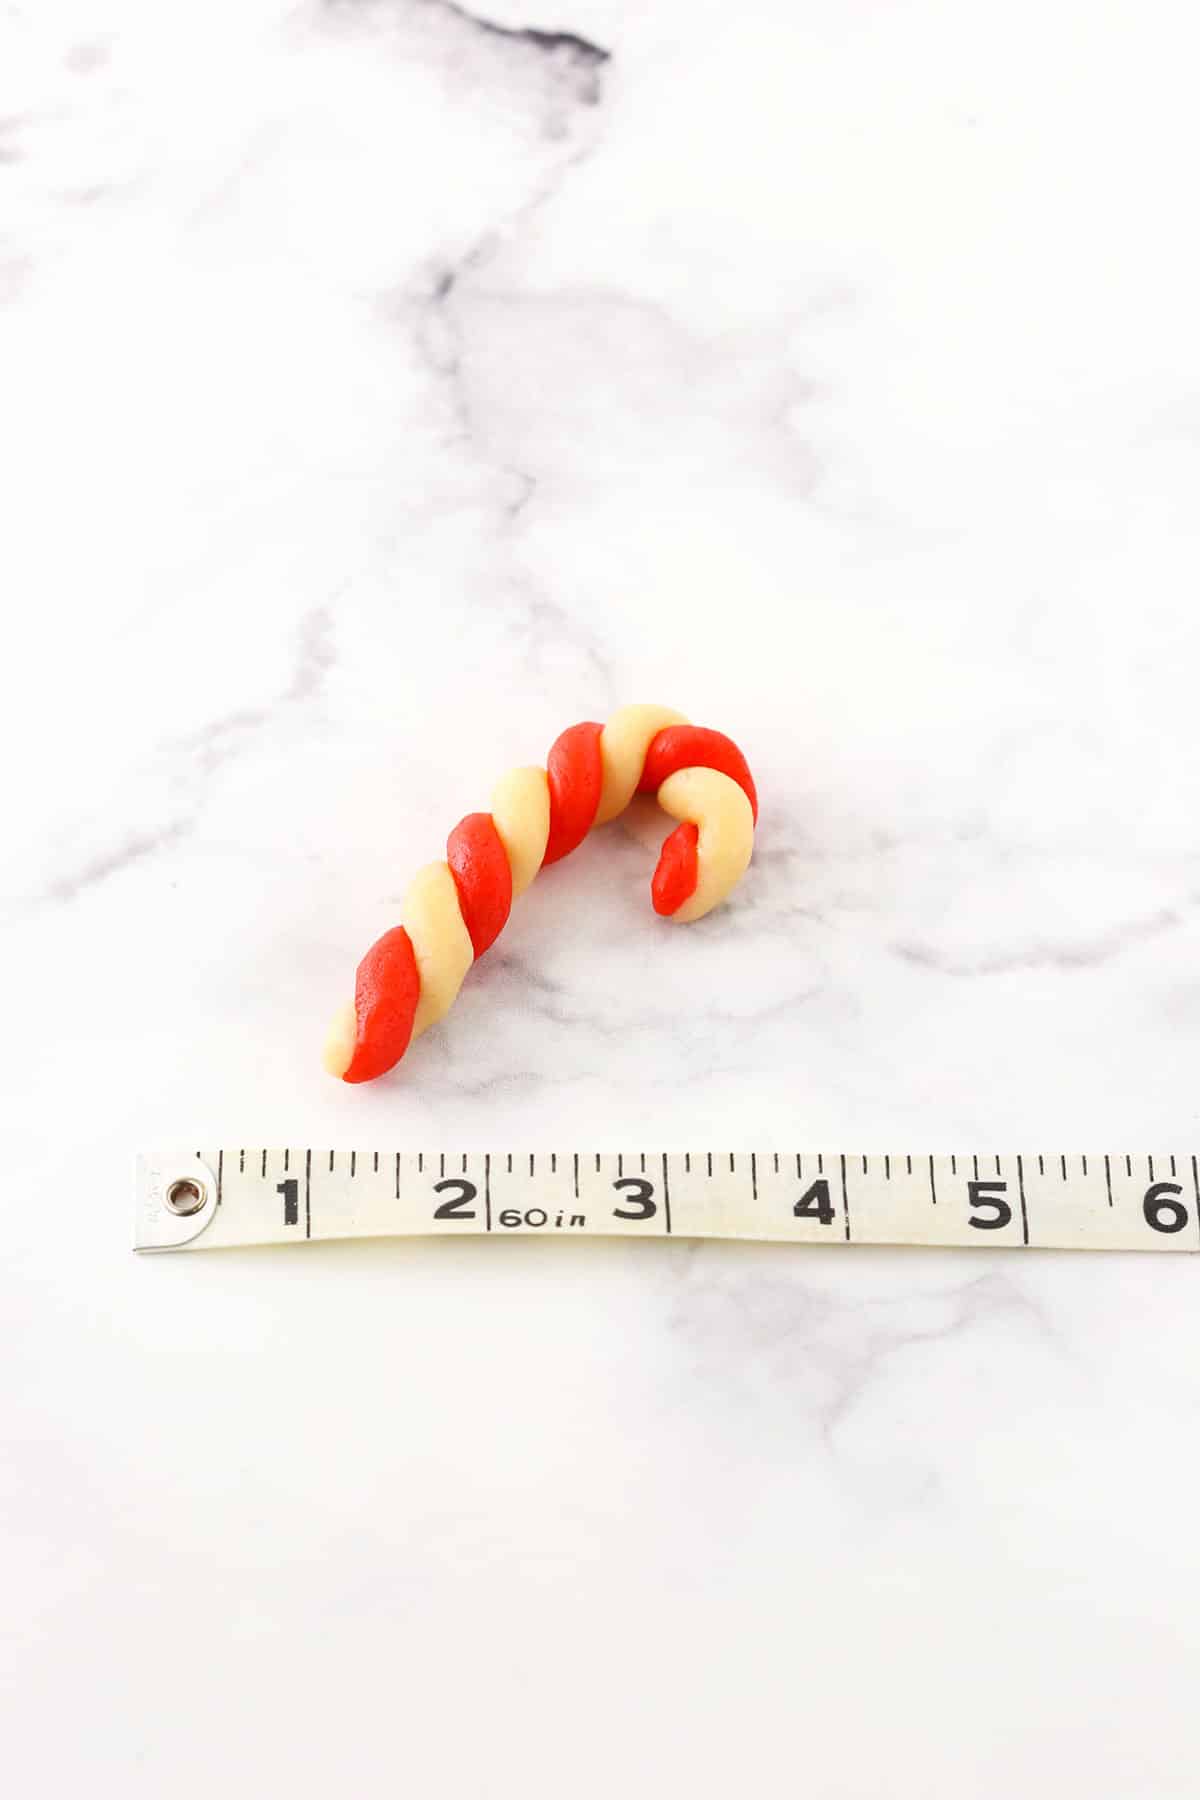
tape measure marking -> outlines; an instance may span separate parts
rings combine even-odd
[[[212,1248],[368,1237],[467,1235],[668,1236],[801,1243],[1200,1251],[1200,1172],[1195,1154],[921,1156],[794,1152],[361,1152],[289,1148],[146,1154],[138,1159],[136,1249]]]

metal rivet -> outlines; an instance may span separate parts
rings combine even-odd
[[[180,1216],[189,1216],[199,1211],[205,1205],[207,1198],[207,1190],[205,1184],[191,1177],[173,1181],[165,1193],[165,1202],[169,1210]]]

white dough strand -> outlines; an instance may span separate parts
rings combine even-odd
[[[435,861],[418,871],[407,888],[401,916],[411,941],[420,976],[421,992],[411,1032],[414,1038],[442,1017],[452,1004],[473,961],[472,942],[462,918],[456,887],[447,863]]]
[[[650,744],[658,732],[669,726],[690,723],[684,715],[664,706],[637,702],[618,709],[604,726],[600,741],[602,764],[602,789],[594,824],[603,824],[618,816],[629,804],[637,788]]]
[[[696,888],[671,916],[675,920],[686,923],[699,919],[725,899],[747,870],[753,849],[754,823],[751,805],[739,784],[719,771],[702,767],[681,769],[662,783],[657,794],[658,802],[671,817],[698,825],[697,859],[699,868]]]
[[[548,779],[544,768],[533,766],[510,770],[497,783],[492,795],[492,817],[510,863],[514,898],[527,890],[541,866],[549,835],[550,809]]]

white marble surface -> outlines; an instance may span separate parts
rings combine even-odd
[[[129,1254],[131,1152],[150,1142],[1176,1150],[1195,1145],[1200,1034],[1200,562],[1195,40],[1173,3],[492,0],[486,27],[450,3],[21,4],[0,11],[0,584],[10,603],[4,674],[6,1046],[0,1493],[4,1758],[22,1794],[580,1796],[810,1792],[833,1799],[1195,1794],[1200,1269],[1191,1260],[521,1243],[330,1248],[137,1261]],[[408,877],[506,765],[536,759],[564,724],[643,696],[673,703],[743,741],[764,798],[756,865],[724,914],[673,932],[648,912],[646,847],[608,832],[538,885],[449,1018],[387,1082],[349,1092],[317,1067],[325,1020]]]

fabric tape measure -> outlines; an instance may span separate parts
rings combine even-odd
[[[204,1249],[362,1238],[492,1235],[670,1237],[812,1244],[1172,1251],[1200,1251],[1200,1183],[1196,1154],[961,1154],[941,1155],[760,1152],[419,1152],[243,1148],[146,1154],[138,1158],[136,1250]]]

